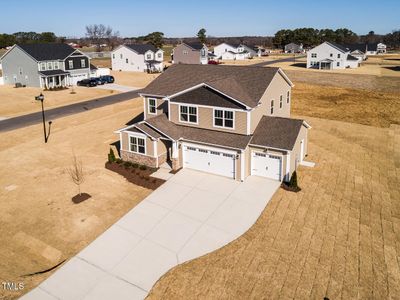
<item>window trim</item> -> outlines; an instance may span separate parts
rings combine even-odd
[[[74,69],[74,64],[72,59],[71,59],[67,61],[69,62],[68,63],[69,69]]]
[[[283,95],[280,95],[279,106],[280,109],[284,108],[283,107]]]
[[[129,152],[141,155],[146,155],[147,157],[146,137],[147,136],[130,135],[128,135],[128,150]],[[136,138],[138,142],[138,139],[142,139],[144,142],[144,146],[143,144],[144,149],[144,153],[139,152],[139,148],[138,143],[136,144],[137,148],[137,151],[133,151],[132,148],[131,138]]]
[[[218,128],[231,130],[235,130],[235,124],[236,118],[235,111],[230,109],[219,108],[215,108],[214,106],[213,111],[213,127]],[[223,122],[224,125],[225,121],[225,111],[233,112],[232,113],[232,117],[233,127],[220,126],[215,124],[215,111],[217,111],[218,110],[223,112],[223,118],[222,116]]]
[[[198,125],[199,123],[199,110],[198,106],[194,105],[179,104],[178,106],[179,122],[182,123],[189,124],[193,124]],[[181,107],[187,107],[188,109],[188,115],[189,117],[189,108],[191,107],[196,109],[196,122],[190,122],[188,117],[188,121],[185,121],[181,119]]]
[[[81,68],[86,68],[86,61],[84,58],[80,60]]]
[[[274,100],[273,98],[270,102],[270,115],[273,115],[274,113]]]
[[[53,66],[53,62],[47,62],[47,66],[46,69],[49,70],[54,70]]]
[[[54,63],[54,70],[56,70],[60,69],[59,63],[60,62],[56,61]]]
[[[157,115],[157,99],[155,98],[147,98],[147,113],[151,115]],[[154,113],[150,111],[150,100],[154,100],[155,102],[155,106],[154,104],[155,111]]]

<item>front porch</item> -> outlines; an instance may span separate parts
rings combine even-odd
[[[51,71],[41,71],[40,74],[40,84],[41,88],[49,89],[51,88],[66,87],[70,85],[70,74],[71,73],[60,70],[55,70]]]
[[[327,59],[323,60],[322,59],[319,63],[319,69],[322,70],[331,70],[333,67],[333,60]]]

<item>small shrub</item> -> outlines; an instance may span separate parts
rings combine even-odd
[[[294,189],[298,189],[297,177],[297,173],[298,172],[294,171],[291,178],[289,183],[289,187],[293,188]]]
[[[142,170],[147,170],[147,166],[143,165],[141,165],[139,169]]]
[[[119,159],[119,158],[114,161],[118,164],[119,164],[123,163],[122,159]]]
[[[148,177],[143,178],[147,181],[149,181],[151,179]]]
[[[124,167],[126,168],[130,168],[131,164],[132,166],[131,162],[127,161],[125,162],[124,163]]]
[[[116,159],[114,152],[112,148],[110,148],[110,151],[108,155],[108,161],[110,162],[114,162]]]
[[[133,168],[137,168],[140,166],[136,163],[133,163],[132,166]]]

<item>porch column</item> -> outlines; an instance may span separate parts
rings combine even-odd
[[[62,86],[63,86],[62,83],[61,79],[61,75],[59,75],[59,85]]]
[[[47,90],[49,87],[48,77],[45,77],[45,84]]]
[[[178,142],[174,141],[172,143],[172,158],[176,159],[177,157],[178,159],[178,150],[177,143]]]

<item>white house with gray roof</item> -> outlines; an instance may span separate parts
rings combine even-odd
[[[163,50],[158,49],[154,46],[150,44],[126,44],[120,46],[114,50],[111,54],[112,66],[112,70],[121,71],[144,72],[163,72]]]
[[[242,60],[250,58],[258,55],[257,51],[256,51],[252,48],[244,44],[234,44],[222,43],[217,46],[214,47],[214,55],[219,58],[223,60]]]
[[[360,62],[358,58],[351,55],[349,49],[341,45],[329,42],[325,42],[307,52],[307,68],[311,68],[329,70],[340,69],[353,68],[357,68],[360,66]]]
[[[90,77],[91,67],[89,57],[78,50],[73,48],[66,44],[47,43],[49,44],[16,44],[3,55],[0,60],[2,62],[3,72],[4,84],[19,84],[32,87],[48,88],[63,87],[76,84],[80,80]]]

